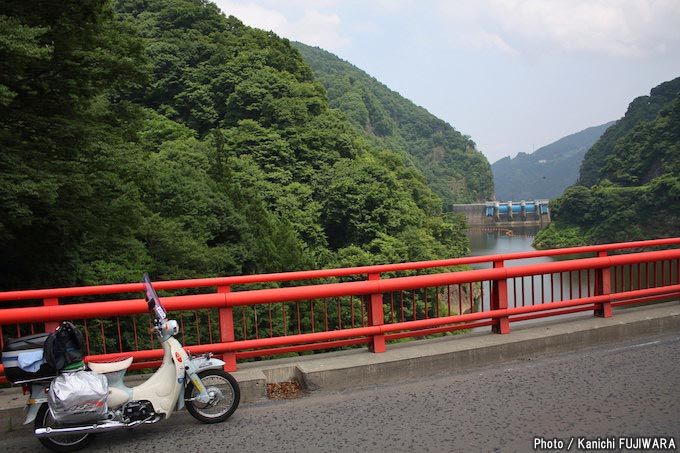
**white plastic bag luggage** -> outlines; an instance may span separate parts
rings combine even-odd
[[[108,384],[105,376],[89,371],[80,370],[60,373],[52,382],[48,394],[48,402],[51,413],[55,420],[65,423],[79,423],[104,418],[108,410],[107,404]]]

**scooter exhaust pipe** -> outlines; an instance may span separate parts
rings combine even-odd
[[[56,428],[48,427],[35,429],[34,434],[35,432],[36,437],[47,437],[66,434],[92,434],[113,431],[124,428],[131,429],[138,427],[144,424],[152,424],[161,420],[161,416],[157,414],[144,420],[139,420],[128,423],[126,423],[115,421],[107,421],[91,425],[79,426],[75,426]]]

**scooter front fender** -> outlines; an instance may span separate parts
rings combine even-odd
[[[210,399],[204,386],[200,385],[201,382],[198,373],[206,370],[215,369],[224,370],[225,362],[210,356],[199,356],[189,360],[187,363],[186,372],[185,387],[189,382],[193,382],[196,387],[200,389],[200,393],[197,399],[207,401]],[[177,402],[177,410],[184,408],[184,402],[183,395],[181,395]]]

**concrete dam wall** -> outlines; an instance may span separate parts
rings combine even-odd
[[[504,202],[490,202],[471,204],[459,204],[453,205],[453,212],[456,213],[464,214],[470,227],[503,227],[536,226],[543,227],[550,223],[550,213],[548,205],[549,200],[533,200],[516,202],[512,201]]]

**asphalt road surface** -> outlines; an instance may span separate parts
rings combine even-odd
[[[229,420],[219,425],[202,425],[185,411],[155,425],[134,430],[99,435],[87,451],[192,452],[377,452],[532,451],[541,438],[538,451],[581,451],[606,446],[608,441],[616,442],[614,450],[623,450],[640,436],[674,444],[676,452],[680,447],[680,337],[679,333],[557,355],[511,362],[413,381],[361,389],[344,393],[317,391],[295,400],[269,401],[241,406]],[[8,452],[45,451],[28,429],[0,435],[2,447]]]

